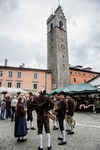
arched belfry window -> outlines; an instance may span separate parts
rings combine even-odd
[[[51,31],[53,28],[53,23],[51,23]]]
[[[62,28],[63,26],[63,22],[61,21],[59,21],[59,28]]]

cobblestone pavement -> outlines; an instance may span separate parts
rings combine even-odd
[[[60,132],[59,130],[53,131],[52,126],[53,126],[52,121],[50,121],[51,133],[51,138],[52,150],[100,150],[100,114],[87,113],[83,113],[75,112],[74,118],[76,121],[75,134],[71,135],[66,134],[67,140],[67,145],[62,146],[58,146],[58,142],[57,138],[60,134]],[[27,136],[27,141],[23,143],[17,143],[16,139],[13,134],[14,134],[14,122],[12,122],[8,119],[9,120],[0,120],[0,150],[37,150],[38,145],[38,141],[37,130],[29,130]],[[46,136],[45,131],[43,135],[44,146],[44,150],[46,150],[47,145],[46,144]],[[36,123],[36,117],[34,113],[34,127],[37,128]]]

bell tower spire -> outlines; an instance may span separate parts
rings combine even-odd
[[[55,10],[54,14],[51,14],[47,21],[47,39],[48,53],[47,59],[48,57],[47,65],[48,63],[48,69],[52,71],[52,77],[53,89],[60,88],[65,86],[69,84],[69,65],[68,50],[67,33],[66,23],[66,19],[61,6],[59,5],[57,9]]]

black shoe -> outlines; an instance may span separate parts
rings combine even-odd
[[[17,139],[17,142],[21,142],[21,140],[19,139]]]
[[[60,137],[57,137],[59,138],[57,139],[62,141],[64,139]]]
[[[22,142],[22,143],[26,141],[28,139],[21,139],[20,142]]]
[[[66,140],[65,142],[61,141],[63,142],[58,143],[58,145],[66,145]]]
[[[54,126],[53,129],[54,130],[58,130],[58,128]]]
[[[38,150],[43,150],[43,148],[38,147]]]
[[[52,148],[52,146],[48,147],[47,146],[47,150],[51,150]]]
[[[74,132],[71,132],[71,131],[66,134],[74,134]]]
[[[72,130],[66,130],[66,132],[70,132]]]
[[[31,127],[31,130],[37,130],[33,127]]]
[[[29,128],[26,129],[29,130]]]

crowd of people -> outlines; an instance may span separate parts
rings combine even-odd
[[[26,98],[22,96],[17,98],[15,95],[11,101],[10,97],[4,98],[1,102],[1,106],[0,104],[1,110],[0,117],[1,119],[5,119],[10,118],[11,120],[11,122],[15,122],[14,132],[14,136],[17,138],[17,142],[24,142],[27,140],[26,137],[28,130],[36,130],[33,125],[33,111],[36,111],[37,117],[37,125],[38,137],[38,141],[39,145],[38,146],[38,150],[43,150],[43,127],[44,127],[47,138],[47,150],[51,150],[52,148],[51,140],[50,127],[50,123],[49,125],[50,118],[52,119],[53,123],[53,130],[60,130],[61,134],[61,135],[58,136],[58,141],[59,139],[58,145],[65,145],[67,144],[66,135],[66,131],[68,135],[69,134],[74,134],[74,130],[75,122],[73,118],[75,107],[74,101],[69,94],[66,94],[66,93],[62,91],[58,94],[59,93],[54,92],[51,97],[47,96],[45,90],[41,90],[39,93],[39,96],[36,96],[31,93],[30,93],[29,97]],[[29,126],[27,125],[27,121],[29,121]],[[65,127],[64,120],[66,123],[66,130]],[[50,116],[51,114],[51,118]]]
[[[75,110],[78,111],[83,111],[96,113],[100,112],[100,94],[91,94],[87,95],[74,95],[73,98],[75,102]]]

